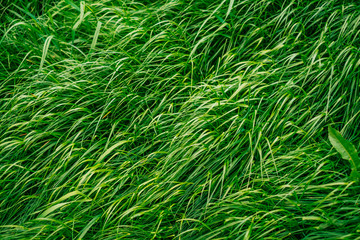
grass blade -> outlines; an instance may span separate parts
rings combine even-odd
[[[228,9],[226,15],[225,19],[228,17],[231,12],[232,8],[233,8],[234,2],[236,0],[230,0]]]
[[[52,40],[53,36],[52,35],[50,36],[46,39],[43,47],[43,51],[40,65],[39,70],[41,71],[43,67],[47,54],[51,40]]]
[[[90,52],[94,50],[96,45],[97,41],[100,31],[100,30],[102,23],[99,21],[98,20],[96,30],[94,35],[90,50]]]

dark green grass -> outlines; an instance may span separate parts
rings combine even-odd
[[[183,1],[179,0],[155,1],[110,0],[86,1],[9,1],[1,2],[0,70],[0,239],[274,239],[360,239],[360,186],[349,179],[350,166],[332,147],[328,139],[327,126],[335,128],[359,150],[360,146],[360,5],[355,1],[324,0],[306,1],[247,0],[235,1]]]

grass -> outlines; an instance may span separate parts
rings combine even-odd
[[[4,0],[0,12],[0,239],[319,239],[360,239],[360,185],[349,178],[351,167],[332,146],[328,138],[328,126],[336,129],[359,150],[360,146],[360,6],[355,1],[335,0],[243,0],[235,1],[135,0],[37,1]]]

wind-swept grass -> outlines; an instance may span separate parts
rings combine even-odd
[[[0,239],[297,239],[360,239],[360,185],[350,178],[351,166],[341,158],[328,139],[328,126],[337,129],[359,152],[360,146],[360,5],[354,1],[336,0],[296,1],[257,0],[223,1],[146,0],[26,1],[5,1],[0,12]]]

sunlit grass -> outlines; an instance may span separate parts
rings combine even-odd
[[[162,1],[102,0],[82,1],[4,1],[0,13],[0,239],[290,239],[360,239],[360,186],[348,177],[351,171],[350,164],[343,160],[328,140],[328,126],[335,128],[359,151],[360,147],[360,5],[354,1],[336,0],[298,1],[257,0],[225,1],[193,1],[171,0]]]

